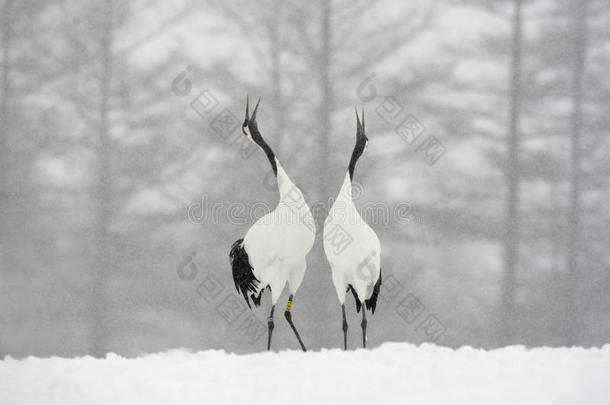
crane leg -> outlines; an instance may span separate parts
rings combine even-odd
[[[267,350],[270,350],[272,334],[274,327],[274,322],[273,320],[275,305],[272,305],[270,313],[270,315],[268,318],[268,339]]]
[[[301,347],[305,353],[306,349],[300,336],[293,322],[292,323],[291,311],[293,298],[293,294],[291,294],[287,303],[285,313],[284,312],[285,317],[292,329],[297,338],[299,343]]]
[[[342,306],[342,319],[343,317],[342,327],[344,338],[344,350],[347,350],[347,335],[348,325],[346,319],[345,309],[345,305],[343,303]]]
[[[363,348],[366,348],[366,334],[367,322],[365,312],[366,314],[366,309],[364,305],[362,307],[362,323],[361,321],[363,344]]]

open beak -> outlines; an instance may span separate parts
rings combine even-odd
[[[355,108],[356,115],[357,121],[357,135],[365,135],[365,131],[364,122],[365,124],[364,117],[364,109],[362,109],[362,124],[361,122],[358,115],[357,109]]]
[[[259,98],[256,105],[253,114],[252,112],[252,116],[249,121],[249,122],[253,122],[251,123],[256,124],[256,116],[257,110],[259,106],[261,99],[261,97],[259,97]]]
[[[257,110],[261,100],[261,96],[259,98],[256,105],[251,117],[249,115],[249,96],[247,96],[246,105],[246,109],[245,118],[241,128],[244,135],[246,136],[250,135],[244,130],[247,126],[249,131],[249,127],[251,123],[252,124],[256,125],[256,116]]]
[[[247,123],[249,119],[249,97],[247,94],[246,106],[245,121],[243,122]]]
[[[244,128],[247,127],[249,120],[249,96],[247,95],[246,105],[246,109],[245,118],[241,128],[242,132],[245,136],[248,136]]]

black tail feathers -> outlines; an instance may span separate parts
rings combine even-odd
[[[250,266],[248,255],[243,244],[243,239],[240,239],[233,243],[229,254],[235,286],[238,292],[241,292],[249,308],[251,308],[249,300],[250,295],[256,307],[259,306],[262,292],[255,296],[259,282],[253,273],[251,265]]]
[[[349,284],[348,287],[348,292],[350,289],[354,297],[356,304],[357,313],[359,313],[361,308],[362,304],[355,290],[351,284]]]
[[[365,301],[366,308],[372,311],[373,315],[374,314],[376,307],[382,281],[381,268],[380,271],[379,277],[375,285],[374,284],[373,292],[370,298],[366,300]]]
[[[365,301],[365,307],[367,310],[371,310],[374,315],[374,313],[376,308],[378,296],[379,296],[380,288],[382,282],[381,269],[380,270],[379,278],[373,288],[373,292],[370,298]],[[349,283],[347,291],[351,290],[355,300],[356,304],[357,313],[359,313],[362,306],[362,303],[357,294],[355,290],[351,284]]]

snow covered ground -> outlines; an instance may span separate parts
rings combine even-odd
[[[387,343],[376,349],[345,352],[338,350],[305,353],[293,351],[236,355],[220,351],[190,352],[178,350],[129,359],[110,354],[104,360],[87,357],[73,359],[49,358],[4,359],[0,364],[0,404],[239,404],[314,404],[319,403],[342,404],[496,404],[610,404],[610,344],[598,349],[561,349],[540,348],[528,350],[519,346],[490,351],[480,350],[466,347],[456,350],[430,345],[415,346],[409,344]]]

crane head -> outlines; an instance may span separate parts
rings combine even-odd
[[[245,119],[242,124],[242,128],[241,129],[243,134],[252,142],[257,143],[255,137],[259,135],[257,127],[256,115],[257,111],[261,98],[259,97],[253,113],[250,118],[249,111],[249,98],[247,95]]]
[[[356,144],[356,148],[361,150],[360,155],[368,145],[368,138],[365,131],[365,122],[364,111],[362,108],[362,122],[358,115],[357,109],[355,109],[357,121]]]

